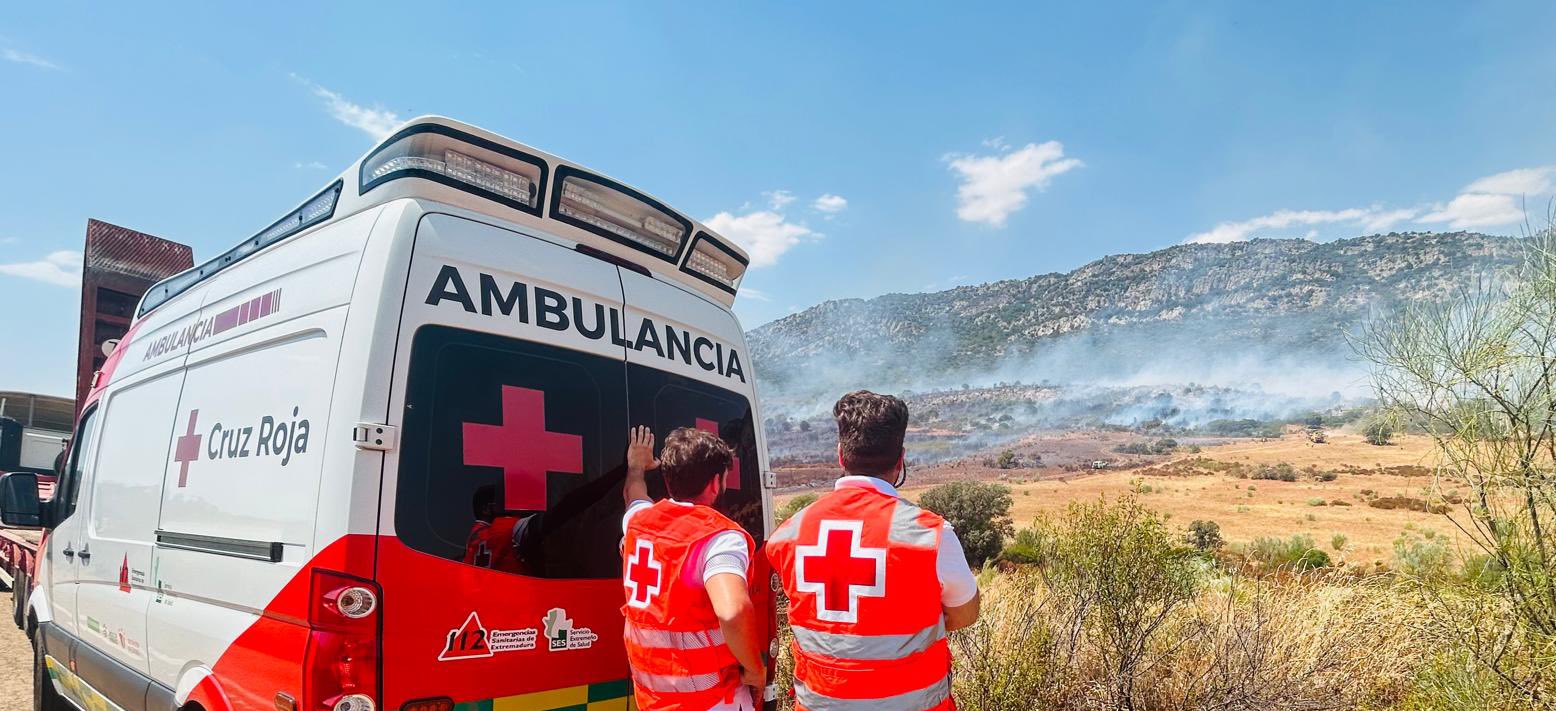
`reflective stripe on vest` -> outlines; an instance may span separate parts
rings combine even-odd
[[[656,693],[681,693],[686,694],[704,692],[714,689],[720,685],[724,677],[720,674],[705,674],[693,676],[677,676],[642,672],[632,670],[632,679],[637,686]]]
[[[795,625],[791,626],[796,641],[804,652],[838,659],[883,661],[903,659],[923,651],[946,637],[943,618],[932,626],[913,634],[891,635],[865,635],[834,633],[811,629]]]
[[[951,679],[949,674],[925,688],[885,698],[867,699],[847,699],[832,697],[815,692],[799,680],[795,681],[794,690],[796,704],[810,711],[923,711],[936,708],[949,701],[951,692]]]
[[[689,650],[703,649],[723,645],[725,640],[721,629],[717,628],[701,631],[690,632],[650,629],[637,626],[628,621],[625,627],[624,638],[629,643],[645,649],[666,649]]]

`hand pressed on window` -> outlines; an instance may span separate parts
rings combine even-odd
[[[634,501],[649,499],[644,473],[649,470],[656,469],[659,465],[653,454],[655,438],[651,430],[645,426],[636,426],[629,431],[629,441],[626,458],[627,466],[627,474],[623,492],[624,501],[629,505]]]

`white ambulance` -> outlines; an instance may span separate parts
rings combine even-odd
[[[770,491],[748,352],[731,308],[748,259],[727,239],[642,192],[541,151],[449,119],[413,119],[294,212],[215,259],[157,284],[143,297],[133,326],[104,366],[83,409],[58,495],[40,504],[27,473],[0,482],[4,524],[48,529],[29,612],[35,638],[36,709],[282,711],[627,709],[631,692],[621,639],[621,493],[628,426],[649,424],[661,438],[677,426],[718,432],[738,453],[718,507],[762,541],[770,520]]]

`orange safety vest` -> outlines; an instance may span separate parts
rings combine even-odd
[[[701,552],[714,535],[731,530],[740,532],[750,550],[752,539],[740,526],[708,506],[688,506],[662,500],[630,518],[623,544],[623,580],[626,602],[622,609],[625,619],[624,640],[635,689],[637,707],[644,711],[677,710],[702,711],[733,699],[741,684],[740,665],[729,649],[701,578]]]
[[[519,517],[508,515],[497,516],[491,523],[477,520],[473,525],[467,539],[463,562],[467,564],[513,573],[526,573],[525,568],[519,559],[513,541],[514,530],[520,521]]]
[[[789,598],[789,619],[794,635],[796,707],[807,711],[952,711],[950,661],[936,564],[944,519],[903,500],[869,488],[848,486],[827,494],[789,519],[773,533],[765,548]]]

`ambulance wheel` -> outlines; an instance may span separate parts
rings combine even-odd
[[[25,572],[18,572],[13,582],[12,591],[13,613],[13,621],[19,629],[25,630],[27,613],[24,596],[29,588],[29,583]]]
[[[44,657],[42,647],[42,634],[34,636],[33,711],[73,711],[67,702],[56,691],[45,668]]]

